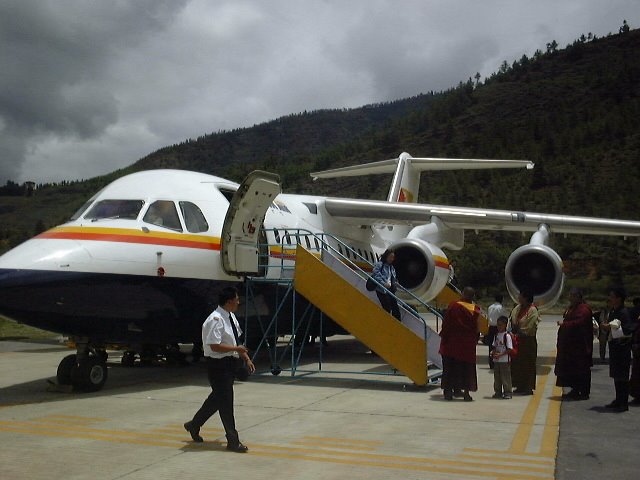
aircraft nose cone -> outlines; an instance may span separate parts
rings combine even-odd
[[[13,320],[47,330],[58,331],[57,323],[68,308],[65,304],[65,293],[64,280],[59,273],[34,270],[0,269],[0,314]]]

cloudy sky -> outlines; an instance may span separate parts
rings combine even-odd
[[[510,63],[555,39],[561,47],[589,31],[599,36],[617,31],[625,18],[633,28],[640,27],[640,0],[625,0],[277,0],[0,0],[0,182],[33,180],[37,182],[87,178],[127,166],[156,149],[208,133],[253,125],[292,113],[323,108],[355,107],[449,88],[479,72],[483,77],[497,70],[504,59]]]

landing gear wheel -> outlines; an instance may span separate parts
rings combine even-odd
[[[108,359],[108,353],[103,349],[96,349],[95,352],[96,356],[104,363],[106,363]]]
[[[98,357],[93,355],[88,357],[77,366],[72,372],[72,381],[74,386],[80,390],[88,392],[92,392],[99,391],[103,387],[107,380],[108,374],[107,365]]]
[[[135,352],[131,351],[125,351],[122,356],[121,361],[122,366],[127,367],[133,367],[135,362]]]
[[[191,355],[191,363],[196,363],[200,361],[200,360],[204,355],[204,353],[201,345],[198,345],[194,344],[192,348]]]
[[[72,385],[72,372],[76,366],[77,356],[76,354],[71,354],[64,357],[59,364],[57,371],[57,381],[59,385]]]
[[[277,376],[282,372],[282,368],[281,370],[280,366],[274,365],[276,366],[272,366],[271,371],[272,375]]]

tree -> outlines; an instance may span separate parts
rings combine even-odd
[[[621,34],[628,33],[630,30],[630,28],[626,20],[627,19],[623,20],[623,25],[620,27],[619,32]]]

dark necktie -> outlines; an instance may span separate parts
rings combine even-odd
[[[235,341],[237,346],[241,345],[239,338],[238,332],[231,314],[229,314],[229,318],[230,322],[232,328]]]

